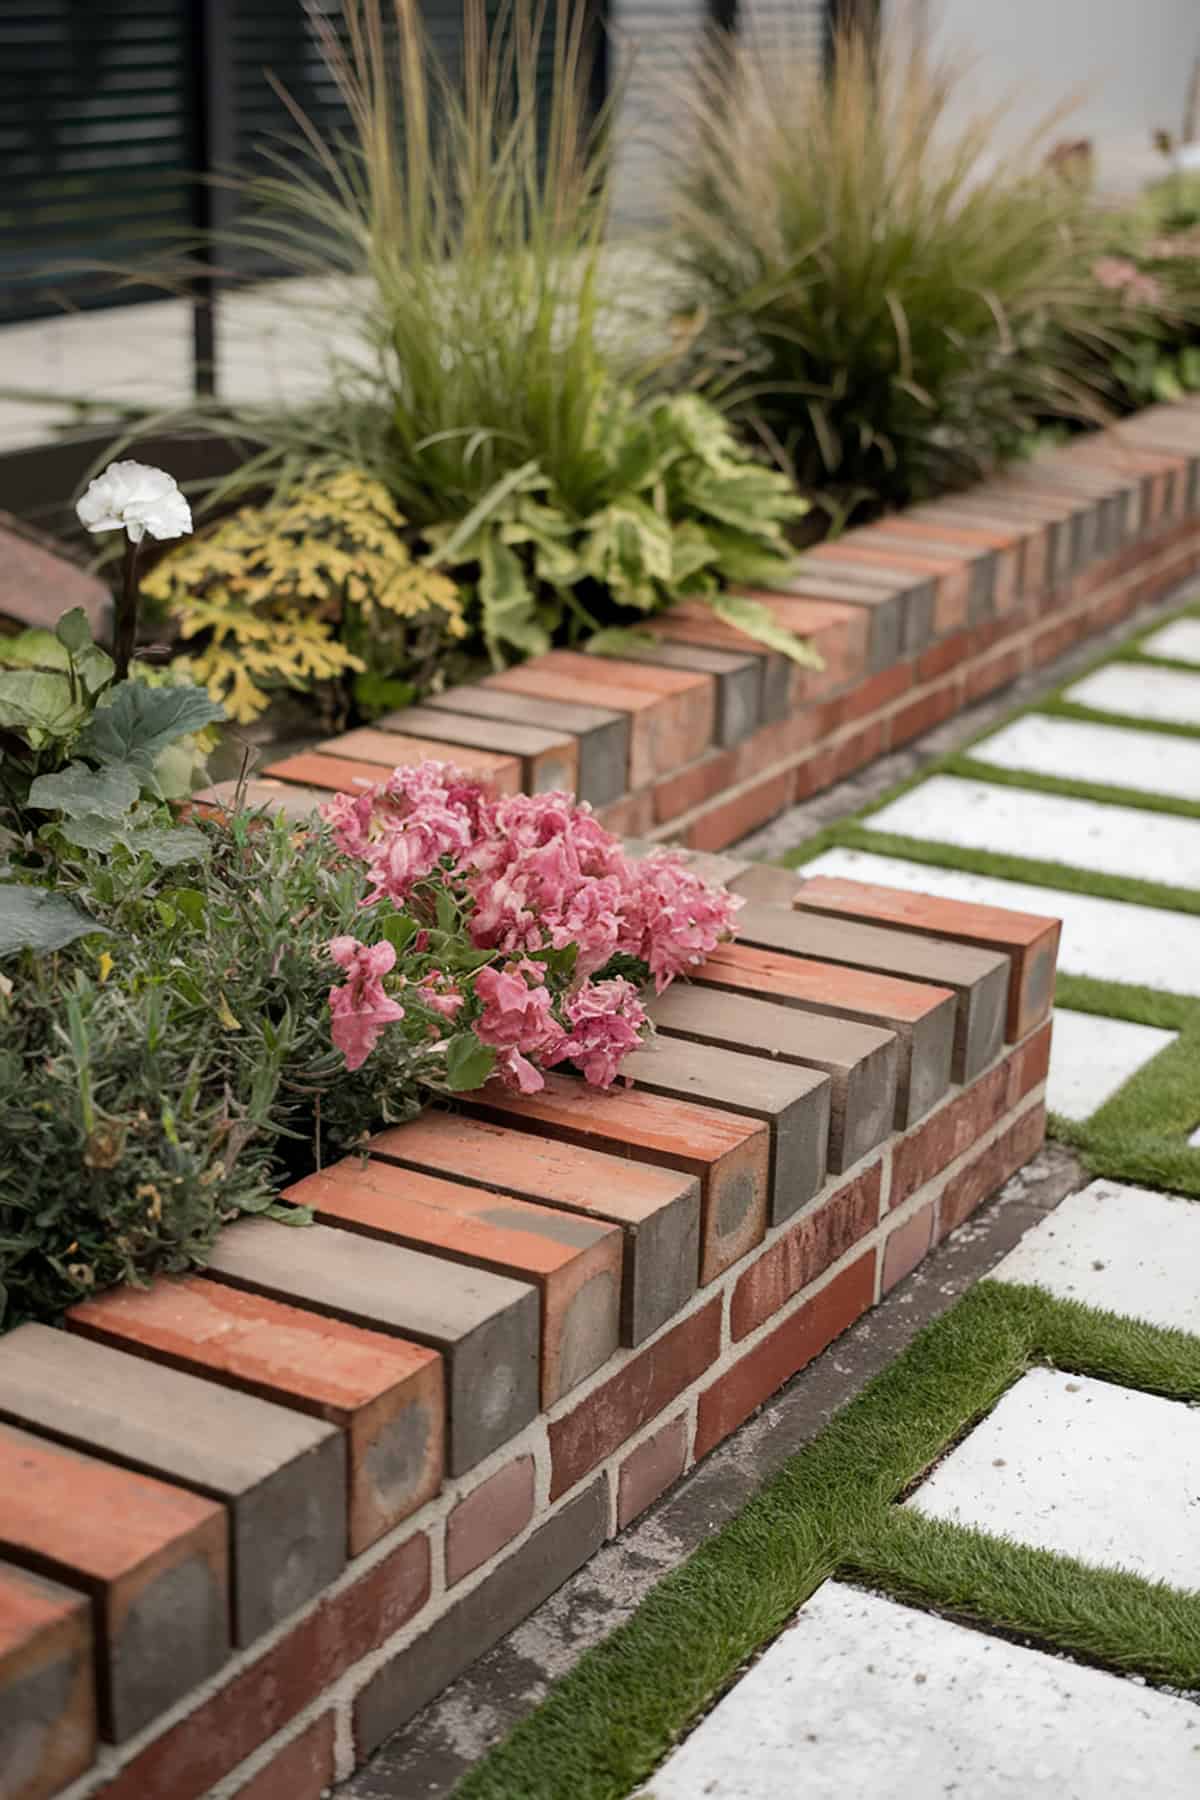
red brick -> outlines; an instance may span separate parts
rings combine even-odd
[[[837,724],[849,723],[886,707],[909,689],[913,682],[913,663],[901,660],[857,686],[835,703]]]
[[[97,1753],[96,1699],[93,1676],[94,1649],[89,1600],[35,1574],[0,1563],[0,1790],[7,1800],[48,1800],[70,1781],[88,1769]]]
[[[899,746],[930,731],[960,710],[962,705],[962,676],[957,674],[936,687],[929,689],[892,713],[890,721],[892,746]]]
[[[446,1530],[446,1586],[453,1586],[492,1557],[522,1531],[532,1519],[535,1501],[535,1467],[532,1455],[522,1456],[507,1464],[473,1490],[448,1515]]]
[[[335,1714],[331,1711],[322,1714],[275,1754],[264,1767],[236,1792],[235,1800],[317,1800],[335,1781]]]
[[[521,791],[523,768],[520,758],[499,752],[363,726],[317,745],[320,755],[353,760],[378,766],[380,781],[396,767],[432,760],[450,763],[500,793],[510,794]]]
[[[618,1372],[571,1411],[549,1423],[548,1432],[552,1464],[550,1499],[555,1500],[583,1478],[631,1436],[660,1414],[712,1364],[719,1354],[722,1299],[719,1294],[701,1309],[665,1332],[660,1338],[632,1357]]]
[[[654,787],[645,787],[598,809],[597,816],[604,828],[619,836],[638,837],[648,834],[659,821],[656,812]]]
[[[938,679],[967,659],[975,650],[975,633],[970,631],[962,631],[940,640],[923,651],[916,663],[916,681],[922,684]]]
[[[619,1227],[394,1165],[386,1160],[349,1158],[286,1189],[288,1202],[311,1207],[320,1222],[527,1282],[539,1289],[541,1297],[541,1405],[549,1407],[609,1358],[618,1344],[623,1242]]]
[[[221,1666],[229,1645],[228,1521],[224,1508],[211,1500],[5,1426],[0,1428],[0,1554],[92,1596],[101,1679],[99,1705],[104,1734],[120,1741]]]
[[[332,755],[305,752],[273,762],[263,773],[273,778],[325,791],[360,791],[375,786],[383,777],[379,766]]]
[[[750,779],[691,815],[686,815],[678,822],[682,828],[676,840],[694,850],[718,851],[737,841],[787,808],[792,802],[794,786],[794,771],[786,769]]]
[[[383,1644],[420,1611],[430,1594],[430,1548],[426,1533],[419,1532],[384,1557],[353,1584],[328,1597],[272,1647],[179,1722],[150,1743],[98,1793],[106,1800],[150,1800],[151,1796],[172,1800],[202,1800],[208,1791],[364,1657]]]
[[[731,1300],[731,1330],[734,1341],[744,1338],[823,1273],[874,1227],[880,1216],[881,1166],[878,1162],[838,1190],[779,1237],[738,1280]]]
[[[1021,647],[1015,646],[978,660],[964,671],[964,704],[968,707],[984,696],[994,692],[1016,681],[1024,671],[1025,655]]]
[[[1007,1035],[1009,1042],[1021,1041],[1048,1014],[1053,1000],[1055,965],[1061,928],[1060,920],[975,903],[950,900],[838,877],[814,876],[805,881],[792,903],[797,907],[876,922],[904,930],[1001,951],[1012,958]]]
[[[111,622],[112,594],[108,584],[68,559],[49,539],[40,542],[31,532],[10,530],[5,524],[0,527],[0,616],[17,621],[21,625],[53,631],[58,620],[65,612],[81,606],[87,614],[94,635],[103,640]]]
[[[864,541],[865,533],[852,532],[829,548],[837,559],[860,565],[898,571],[902,576],[933,578],[935,585],[934,614],[934,633],[939,636],[962,627],[967,624],[971,578],[971,564],[949,555],[923,554],[896,544],[874,548]],[[819,546],[808,554],[819,556],[824,547]]]
[[[868,1310],[874,1301],[875,1253],[873,1249],[859,1258],[744,1356],[700,1395],[694,1456],[698,1461],[749,1417],[768,1398]]]
[[[1041,1102],[1026,1112],[970,1164],[955,1175],[942,1191],[939,1213],[938,1234],[941,1239],[962,1223],[990,1195],[1037,1153],[1045,1138],[1045,1105]]]
[[[930,1200],[910,1218],[896,1226],[887,1236],[882,1251],[883,1262],[881,1294],[886,1294],[917,1267],[928,1251],[932,1240],[936,1202]]]
[[[753,756],[759,733],[755,733],[750,739],[736,749],[708,751],[703,757],[659,781],[653,789],[655,824],[667,823],[701,805],[734,784],[738,778],[740,751],[748,749]]]
[[[681,1415],[659,1429],[624,1460],[619,1471],[617,1509],[618,1529],[622,1530],[666,1491],[683,1473],[687,1457],[687,1419]]]
[[[763,1123],[718,1109],[634,1089],[615,1088],[602,1093],[572,1078],[551,1074],[538,1094],[517,1096],[494,1084],[463,1100],[468,1110],[514,1128],[678,1170],[699,1179],[701,1186],[700,1284],[711,1281],[761,1240],[766,1230],[769,1195],[769,1131]]]
[[[1006,1061],[1009,1072],[1008,1107],[1015,1107],[1022,1098],[1047,1077],[1049,1068],[1053,1023],[1049,1018],[1034,1034],[1015,1049]]]
[[[550,653],[486,678],[486,684],[546,698],[580,702],[631,714],[629,786],[635,790],[701,756],[714,739],[716,692],[713,676],[585,655],[563,650]]]
[[[894,1208],[965,1152],[994,1126],[1008,1109],[1010,1070],[1008,1060],[995,1066],[900,1140],[894,1148],[890,1204]]]
[[[444,1457],[444,1377],[441,1357],[433,1350],[209,1280],[187,1277],[157,1281],[150,1289],[118,1288],[70,1310],[67,1326],[79,1334],[209,1378],[326,1420],[347,1433],[349,1553],[358,1554],[434,1495],[441,1485]]]

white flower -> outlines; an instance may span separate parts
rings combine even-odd
[[[76,505],[77,517],[88,530],[95,533],[124,528],[133,544],[140,543],[147,530],[154,539],[168,540],[192,533],[191,509],[174,479],[165,471],[133,460],[113,462],[91,484]]]

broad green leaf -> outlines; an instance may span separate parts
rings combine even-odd
[[[213,702],[206,690],[198,687],[151,688],[141,682],[126,680],[111,690],[106,703],[96,711],[79,739],[78,749],[104,763],[136,761],[139,766],[153,762],[165,748],[180,738],[225,718],[224,708]]]
[[[465,1091],[479,1088],[486,1082],[492,1071],[495,1061],[495,1050],[490,1046],[485,1044],[470,1031],[455,1034],[447,1041],[445,1066],[447,1086],[456,1091]]]
[[[75,669],[89,695],[96,696],[111,683],[115,673],[115,666],[110,656],[97,645],[89,644],[75,658]]]
[[[787,656],[800,666],[818,669],[824,668],[823,661],[813,647],[777,621],[764,603],[723,592],[711,596],[707,602],[718,617],[741,630],[756,641]]]
[[[439,930],[447,934],[453,933],[458,921],[458,910],[453,898],[445,889],[441,889],[437,895],[435,906],[436,923]]]
[[[35,808],[60,811],[72,818],[92,815],[115,820],[126,814],[139,798],[141,784],[138,774],[126,765],[115,763],[96,771],[81,762],[74,761],[60,771],[38,777],[30,786],[28,803]]]
[[[204,924],[207,911],[207,900],[203,891],[196,888],[181,888],[172,890],[171,897],[180,914],[196,929]]]
[[[85,709],[72,695],[70,681],[65,674],[20,669],[0,671],[0,729],[12,729],[27,734],[35,748],[50,739],[68,736],[82,720]]]
[[[164,827],[150,827],[131,833],[125,840],[133,851],[147,853],[162,867],[173,867],[188,862],[206,858],[209,853],[209,842],[204,833],[194,827],[177,825]]]
[[[416,920],[409,914],[394,914],[384,919],[381,929],[383,937],[392,944],[399,957],[416,935],[419,928]]]
[[[85,610],[81,607],[76,607],[62,615],[57,622],[55,629],[56,638],[71,654],[78,655],[93,643],[91,627]]]
[[[648,631],[640,631],[634,628],[613,627],[593,634],[582,646],[588,654],[620,658],[661,648],[661,641]]]
[[[484,636],[495,657],[497,645],[509,645],[528,655],[540,654],[549,647],[548,635],[537,619],[534,595],[517,556],[495,533],[488,533],[481,542],[479,595]]]
[[[0,884],[0,956],[6,956],[27,948],[42,952],[55,951],[85,936],[95,933],[111,935],[107,929],[65,896],[46,890],[18,884]]]
[[[38,668],[44,671],[67,671],[70,659],[67,651],[52,632],[44,629],[32,628],[19,633],[12,637],[0,637],[0,668]]]
[[[57,828],[66,841],[81,849],[99,853],[107,853],[123,840],[120,826],[111,820],[95,815],[85,815],[80,817],[64,819]]]

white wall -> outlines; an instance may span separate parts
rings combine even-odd
[[[885,0],[886,13],[894,23],[924,16],[932,43],[939,47],[965,51],[973,60],[972,78],[981,97],[994,101],[1010,94],[1014,97],[1013,121],[1027,128],[1072,91],[1082,90],[1079,107],[1062,126],[1060,138],[1092,138],[1102,185],[1116,189],[1128,188],[1163,172],[1165,166],[1151,147],[1151,134],[1159,127],[1179,136],[1193,61],[1200,53],[1200,0]]]

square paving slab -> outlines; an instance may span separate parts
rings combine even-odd
[[[1153,732],[1028,714],[970,750],[973,759],[1004,768],[1071,780],[1158,793],[1191,801],[1200,799],[1200,742]]]
[[[1063,1371],[1034,1369],[1010,1388],[991,1413],[951,1452],[907,1503],[915,1511],[1081,1560],[1090,1565],[1121,1569],[1184,1589],[1200,1590],[1200,1411],[1179,1402]]]
[[[1200,993],[1200,917],[935,866],[858,850],[834,848],[805,865],[801,873],[830,875],[928,893],[946,898],[1009,907],[1017,910],[1059,917],[1064,921],[1058,966],[1063,972],[1148,986],[1183,995]]]
[[[1156,722],[1200,725],[1200,675],[1142,664],[1117,662],[1100,668],[1065,690],[1064,699],[1100,710]]]
[[[872,828],[976,850],[1065,864],[1079,869],[1140,878],[1185,887],[1200,887],[1200,820],[1177,818],[1147,811],[938,775],[899,797],[868,819]]]
[[[993,1279],[1036,1285],[1058,1296],[1162,1326],[1200,1333],[1200,1202],[1102,1180],[1069,1197],[1018,1245],[993,1272]]]
[[[1200,1707],[1108,1674],[998,1639],[836,1582],[828,1582],[812,1596],[791,1625],[649,1781],[638,1800],[932,1800],[1126,1800],[1193,1795],[1200,1780]]]
[[[1048,1109],[1074,1121],[1085,1120],[1110,1098],[1151,1058],[1174,1042],[1176,1034],[1161,1028],[1058,1008],[1054,1013],[1051,1061],[1047,1090]]]
[[[1180,618],[1163,627],[1143,642],[1142,648],[1150,654],[1200,665],[1200,618]]]

